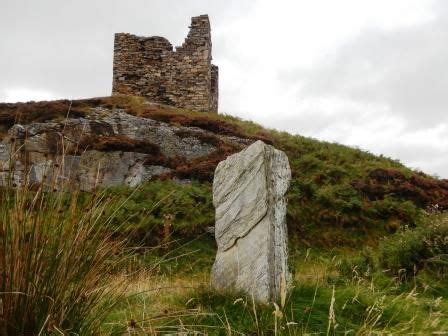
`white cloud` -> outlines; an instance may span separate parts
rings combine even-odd
[[[55,0],[33,2],[26,0],[5,0],[0,3],[0,29],[8,31],[0,46],[0,100],[16,101],[97,96],[111,94],[113,33],[121,31],[145,35],[159,35],[167,37],[175,45],[179,45],[185,36],[190,15],[209,13],[212,21],[213,51],[214,62],[220,67],[220,111],[259,122],[267,126],[359,147],[396,158],[409,165],[448,178],[448,156],[447,135],[448,116],[445,112],[447,104],[448,68],[445,63],[448,56],[447,2],[443,0],[277,0],[193,0],[181,2],[173,0],[133,0],[132,4],[117,0],[82,0],[67,3]]]
[[[226,46],[231,44],[236,47],[224,52],[225,61],[221,69],[224,73],[231,68],[231,76],[222,75],[222,110],[261,122],[263,125],[362,148],[378,154],[383,154],[399,159],[404,163],[448,178],[448,153],[445,134],[438,125],[448,124],[448,119],[443,112],[448,104],[445,93],[446,72],[443,62],[448,49],[443,42],[445,38],[444,14],[435,10],[436,1],[366,1],[352,0],[330,1],[275,1],[261,0],[252,14],[223,29],[222,36],[226,36]]]
[[[62,98],[53,93],[46,91],[33,89],[23,88],[7,88],[0,92],[0,101],[3,102],[12,102],[10,103],[21,102],[35,101],[52,100]]]

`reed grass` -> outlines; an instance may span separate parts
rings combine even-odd
[[[99,191],[86,196],[72,186],[63,186],[57,180],[60,175],[56,168],[64,164],[58,163],[53,168],[54,175],[34,185],[27,181],[13,189],[10,185],[0,190],[0,336],[15,335],[78,334],[87,335],[95,333],[121,293],[110,283],[116,269],[129,254],[128,250],[124,248],[125,239],[115,239],[115,229],[110,226],[119,205]],[[66,192],[70,188],[70,193]]]

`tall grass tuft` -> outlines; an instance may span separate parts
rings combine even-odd
[[[14,188],[3,188],[0,193],[0,336],[11,335],[80,334],[85,335],[94,334],[119,295],[110,284],[116,268],[125,257],[124,241],[116,239],[110,224],[119,205],[108,199],[101,192],[85,195],[79,191],[65,192],[66,188],[54,188],[54,184],[42,183],[32,186],[28,184]]]

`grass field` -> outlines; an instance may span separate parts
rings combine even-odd
[[[267,129],[253,123],[228,116],[209,115],[149,105],[139,98],[118,96],[71,102],[66,101],[19,104],[0,104],[1,137],[13,123],[64,119],[69,103],[74,117],[83,117],[94,107],[121,108],[132,114],[152,118],[175,125],[192,126],[223,134],[263,139],[287,153],[293,174],[290,190],[287,217],[289,236],[290,266],[294,280],[284,305],[260,305],[241,293],[216,293],[209,285],[209,274],[216,251],[214,239],[206,230],[214,224],[211,185],[214,167],[226,152],[219,152],[200,166],[200,171],[180,169],[182,184],[170,179],[150,181],[135,189],[118,187],[92,193],[66,192],[64,188],[45,185],[0,189],[0,336],[19,335],[294,335],[448,334],[448,215],[442,212],[447,209],[448,182],[408,169],[398,162],[357,149]]]
[[[284,306],[256,304],[250,297],[237,293],[216,293],[209,285],[209,274],[216,250],[214,238],[203,229],[212,222],[213,214],[210,204],[210,192],[200,184],[178,184],[172,181],[154,181],[129,194],[127,189],[111,189],[92,194],[47,191],[44,187],[2,189],[0,251],[1,301],[0,330],[3,335],[39,334],[44,335],[70,334],[89,335],[154,335],[158,334],[211,335],[398,334],[446,334],[448,330],[448,215],[439,212],[431,213],[423,211],[418,224],[398,229],[396,233],[358,247],[331,244],[308,247],[293,233],[289,242],[290,266],[294,280]],[[172,231],[164,235],[164,213],[172,213]]]
[[[216,293],[209,287],[208,274],[214,258],[214,244],[212,238],[204,237],[177,249],[180,257],[163,261],[152,271],[142,273],[133,278],[127,294],[112,311],[103,327],[104,333],[120,335],[126,332],[133,334],[156,334],[173,333],[221,335],[282,335],[327,334],[362,335],[371,334],[448,333],[448,290],[445,276],[440,277],[426,270],[404,281],[389,275],[380,269],[363,269],[355,264],[349,273],[343,265],[357,260],[358,253],[348,250],[333,250],[327,251],[308,249],[291,250],[291,267],[294,273],[294,283],[284,307],[257,305],[249,297],[235,293],[225,295]],[[156,259],[147,257],[145,262],[154,263]]]

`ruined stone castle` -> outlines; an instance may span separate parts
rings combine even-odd
[[[113,94],[121,94],[143,96],[154,102],[198,111],[211,112],[218,112],[218,67],[211,64],[212,56],[211,30],[208,15],[202,15],[192,18],[190,29],[187,37],[182,45],[174,50],[170,42],[165,38],[156,36],[150,37],[141,37],[125,33],[115,33],[113,71]]]

